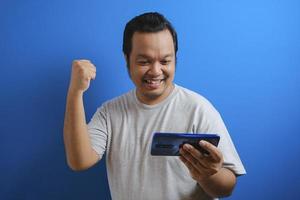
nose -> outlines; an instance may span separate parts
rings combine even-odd
[[[148,74],[152,75],[153,76],[158,76],[162,74],[162,67],[160,63],[158,62],[154,62],[150,69],[149,68]]]

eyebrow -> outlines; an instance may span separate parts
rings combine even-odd
[[[137,58],[146,58],[150,59],[152,58],[148,55],[144,54],[139,54],[138,53]],[[172,52],[171,54],[167,54],[163,56],[163,60],[164,59],[168,57],[173,57],[173,56]]]

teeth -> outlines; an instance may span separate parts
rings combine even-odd
[[[146,80],[147,83],[152,84],[161,82],[163,80],[158,79],[160,80]]]

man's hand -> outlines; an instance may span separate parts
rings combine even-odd
[[[88,60],[74,60],[72,64],[72,72],[70,84],[69,89],[70,92],[76,92],[74,93],[80,92],[82,93],[88,89],[90,84],[90,80],[92,79],[94,80],[96,76],[96,67]]]
[[[205,149],[209,152],[209,155],[205,155],[203,154],[191,145],[187,144],[184,145],[180,150],[180,154],[181,154],[180,158],[181,160],[187,167],[188,168],[192,178],[198,182],[200,182],[219,172],[219,171],[222,167],[223,161],[223,156],[221,152],[213,145],[208,142],[204,141],[200,141],[199,145]]]

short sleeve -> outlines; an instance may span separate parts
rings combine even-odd
[[[222,166],[231,170],[237,175],[241,175],[246,174],[245,168],[244,167],[241,161],[233,142],[222,119],[220,115],[218,113],[215,123],[215,132],[220,134],[221,138],[219,144],[219,148],[223,154],[224,162]]]
[[[98,111],[96,111],[88,124],[88,131],[92,147],[96,152],[99,156],[100,160],[101,159],[106,150],[108,134],[107,131],[107,116],[103,105],[101,107],[96,110]]]
[[[234,172],[237,175],[247,174],[246,173],[245,169],[241,161],[233,142],[221,117],[221,116],[217,110],[208,102],[206,102],[204,107],[200,108],[201,112],[200,117],[201,115],[201,121],[200,119],[201,125],[197,127],[199,128],[197,131],[208,133],[216,134],[220,135],[220,140],[218,146],[219,150],[222,152],[224,161],[223,163],[223,167],[227,168]]]

